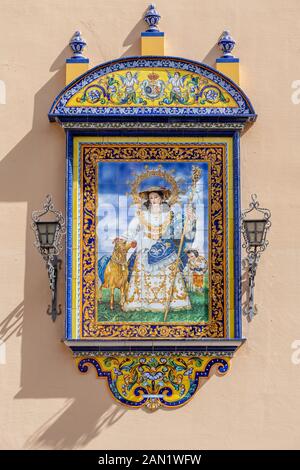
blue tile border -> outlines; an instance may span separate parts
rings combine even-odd
[[[65,333],[67,339],[72,339],[72,206],[72,187],[73,165],[73,136],[68,130],[66,133],[66,302]]]
[[[241,245],[240,222],[241,204],[240,197],[240,135],[238,131],[235,131],[233,138],[233,175],[234,197],[234,271],[235,285],[234,289],[235,329],[234,333],[236,338],[242,338],[242,327],[241,296]]]
[[[141,37],[164,37],[164,32],[160,32],[159,31],[155,32],[141,32]]]
[[[234,331],[234,338],[238,339],[242,338],[242,324],[241,295],[241,251],[240,218],[241,205],[240,196],[240,135],[239,131],[207,131],[201,132],[197,131],[198,135],[210,137],[214,135],[220,137],[233,137],[233,166],[234,208],[234,276],[235,280],[234,291],[234,308],[235,312]],[[66,231],[66,254],[65,258],[66,264],[66,295],[65,302],[66,306],[65,331],[65,335],[66,339],[72,339],[72,310],[72,222],[72,209],[73,159],[73,139],[87,134],[76,131],[66,131]],[[105,135],[105,132],[90,132],[89,135]],[[186,137],[196,134],[193,132],[185,132]],[[169,132],[161,132],[162,136],[167,134],[171,136]],[[173,131],[172,134],[181,136],[180,132],[177,133]],[[123,135],[131,135],[125,131]]]
[[[218,58],[216,59],[216,63],[239,63],[239,58],[231,57],[227,58]]]
[[[68,58],[66,59],[66,63],[89,63],[89,59],[88,58],[84,58],[80,57],[82,58]]]

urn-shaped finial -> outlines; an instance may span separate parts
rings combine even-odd
[[[159,21],[161,17],[157,10],[156,9],[154,4],[150,4],[147,11],[144,16],[144,21],[147,23],[148,27],[147,32],[159,32],[158,25]]]
[[[80,31],[76,31],[71,39],[69,43],[69,45],[73,52],[73,56],[72,57],[73,59],[77,59],[84,58],[83,53],[84,47],[85,49],[86,44],[85,40],[82,37]]]
[[[231,53],[236,43],[230,34],[229,31],[224,31],[221,36],[218,42],[218,44],[223,53],[223,57],[226,58],[233,57],[233,54]]]

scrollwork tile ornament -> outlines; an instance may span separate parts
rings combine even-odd
[[[53,103],[49,115],[50,120],[54,121],[58,118],[76,117],[76,120],[85,116],[92,116],[96,119],[101,115],[114,116],[163,116],[167,115],[178,116],[205,116],[209,117],[218,116],[224,118],[227,122],[238,116],[246,120],[255,120],[256,116],[253,107],[243,92],[214,70],[203,64],[171,57],[147,57],[134,57],[110,62],[93,69],[68,88],[64,89]],[[182,84],[180,96],[172,90],[174,80],[180,79]],[[135,90],[131,94],[129,84],[133,80],[135,84]],[[154,87],[162,95],[157,98],[153,95]],[[153,69],[159,77],[154,80]]]
[[[218,375],[223,375],[229,370],[230,357],[227,353],[223,356],[217,356],[190,352],[178,354],[170,352],[154,353],[109,353],[98,353],[94,356],[85,356],[79,355],[76,359],[79,372],[86,373],[91,365],[95,367],[98,377],[107,378],[110,390],[114,397],[122,404],[133,408],[144,407],[153,411],[161,407],[174,408],[182,406],[190,400],[199,388],[199,379],[208,378],[213,367],[217,366]]]

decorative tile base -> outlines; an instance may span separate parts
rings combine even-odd
[[[99,377],[107,378],[109,387],[112,394],[121,404],[131,407],[140,407],[144,406],[149,409],[154,410],[160,407],[173,408],[181,406],[188,402],[194,395],[199,387],[199,378],[208,378],[213,367],[215,366],[219,374],[223,375],[229,370],[230,355],[217,355],[209,353],[174,353],[170,352],[150,353],[103,352],[99,353],[75,355],[77,365],[80,372],[86,373],[90,365],[94,366]]]

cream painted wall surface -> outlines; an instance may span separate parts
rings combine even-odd
[[[61,209],[64,205],[65,138],[62,129],[48,122],[47,115],[50,104],[64,85],[64,61],[70,54],[67,44],[74,31],[80,29],[88,44],[87,53],[92,65],[122,56],[139,54],[139,34],[144,28],[141,18],[149,2],[138,0],[84,0],[0,0],[1,16],[0,79],[6,87],[5,105],[0,99],[0,221],[0,347],[6,349],[6,359],[0,362],[0,449],[223,449],[300,448],[300,370],[299,355],[292,346],[300,337],[299,293],[300,231],[300,161],[299,154],[300,108],[295,81],[300,80],[300,0],[211,0],[207,2],[196,0],[158,0],[156,4],[162,16],[161,28],[166,34],[166,54],[190,58],[213,65],[218,53],[216,42],[223,29],[229,29],[237,42],[235,52],[241,61],[241,85],[252,101],[259,117],[256,123],[243,134],[241,145],[242,200],[245,208],[252,192],[256,192],[262,205],[272,210],[272,224],[269,249],[263,255],[258,269],[255,292],[258,314],[251,323],[244,321],[244,334],[248,339],[233,360],[231,372],[222,378],[214,376],[206,382],[191,402],[181,409],[151,413],[123,408],[113,402],[104,382],[97,379],[92,369],[86,377],[77,372],[69,351],[63,344],[63,317],[53,324],[45,312],[49,296],[47,275],[41,259],[33,245],[33,236],[30,226],[30,213],[39,207],[48,191],[53,194],[55,203]],[[63,303],[64,287],[61,275],[59,286],[59,300]]]

